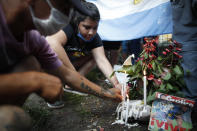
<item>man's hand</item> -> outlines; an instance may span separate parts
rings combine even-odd
[[[111,98],[116,101],[121,102],[122,101],[121,90],[117,88],[112,88],[108,90],[108,95],[109,93],[108,97]]]
[[[122,89],[122,84],[119,83],[115,85],[115,88]]]
[[[39,95],[49,102],[53,102],[58,99],[59,99],[62,93],[63,93],[62,88],[63,87],[61,81],[58,77],[44,73],[36,72],[34,77],[35,83],[36,81],[38,85],[37,86],[39,87],[37,93]]]

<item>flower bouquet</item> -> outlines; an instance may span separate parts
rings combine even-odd
[[[129,78],[128,84],[130,87],[130,92],[129,96],[131,100],[141,99],[143,96],[143,71],[147,71],[146,72],[147,83],[146,81],[147,89],[147,102],[150,103],[155,97],[155,92],[159,92],[171,95],[183,97],[183,94],[181,93],[181,89],[186,87],[183,79],[183,75],[184,75],[182,67],[180,65],[181,60],[182,56],[178,53],[181,51],[180,44],[175,41],[171,41],[168,47],[164,48],[162,52],[163,53],[158,54],[157,45],[157,39],[151,39],[145,38],[145,43],[143,47],[143,50],[140,55],[138,59],[136,60],[134,65],[123,65],[122,68],[116,72],[120,72],[127,73]]]

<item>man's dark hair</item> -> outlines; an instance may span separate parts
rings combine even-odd
[[[78,26],[80,22],[86,20],[84,19],[89,18],[94,21],[99,21],[100,19],[100,14],[98,9],[95,4],[88,2],[82,1],[82,6],[86,8],[87,8],[88,12],[89,10],[90,15],[85,15],[76,10],[73,10],[72,14],[71,12],[71,18],[70,23],[76,32],[77,30],[78,32]]]

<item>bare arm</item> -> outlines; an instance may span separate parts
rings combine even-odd
[[[63,47],[66,43],[67,41],[67,37],[63,31],[62,30],[57,33],[51,36],[48,36],[47,39],[50,45],[53,49],[58,55],[58,57],[62,60],[63,64],[62,66],[55,70],[49,72],[55,75],[60,77],[64,83],[71,87],[83,92],[95,95],[101,97],[109,98],[119,100],[121,100],[120,90],[116,89],[104,89],[97,85],[91,82],[77,72],[72,64],[69,59]]]
[[[72,64],[66,52],[63,47],[64,46],[66,45],[67,41],[67,37],[65,33],[61,30],[60,31],[53,35],[49,36],[46,37],[46,39],[50,46],[56,53],[57,54],[59,59],[62,61],[65,66],[71,69],[76,70],[74,66]]]
[[[10,97],[24,96],[34,92],[36,93],[48,101],[55,101],[59,96],[62,90],[62,86],[61,81],[60,79],[54,76],[39,72],[35,72],[31,71],[33,72],[14,73],[0,75],[0,100],[2,100],[6,98],[6,101]]]
[[[96,62],[99,68],[103,73],[106,77],[113,85],[115,87],[119,85],[119,83],[115,75],[110,78],[110,76],[113,72],[113,69],[111,65],[105,55],[103,45],[102,47],[98,47],[92,50],[93,55]]]
[[[113,89],[106,89],[102,88],[99,86],[89,81],[89,80],[82,76],[77,72],[71,69],[67,68],[63,65],[57,69],[52,71],[51,73],[55,73],[55,75],[57,75],[61,77],[63,82],[64,82],[71,87],[82,92],[88,93],[97,96],[104,98],[108,98],[113,99],[119,101],[123,100],[122,99],[122,96],[119,94],[121,94],[119,89],[111,88]]]

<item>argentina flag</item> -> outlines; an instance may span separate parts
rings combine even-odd
[[[139,38],[146,36],[152,36],[164,34],[172,33],[172,14],[171,9],[170,0],[86,0],[86,1],[94,3],[98,7],[101,17],[100,24],[99,22],[98,32],[102,39],[102,40],[115,41],[129,40]]]

